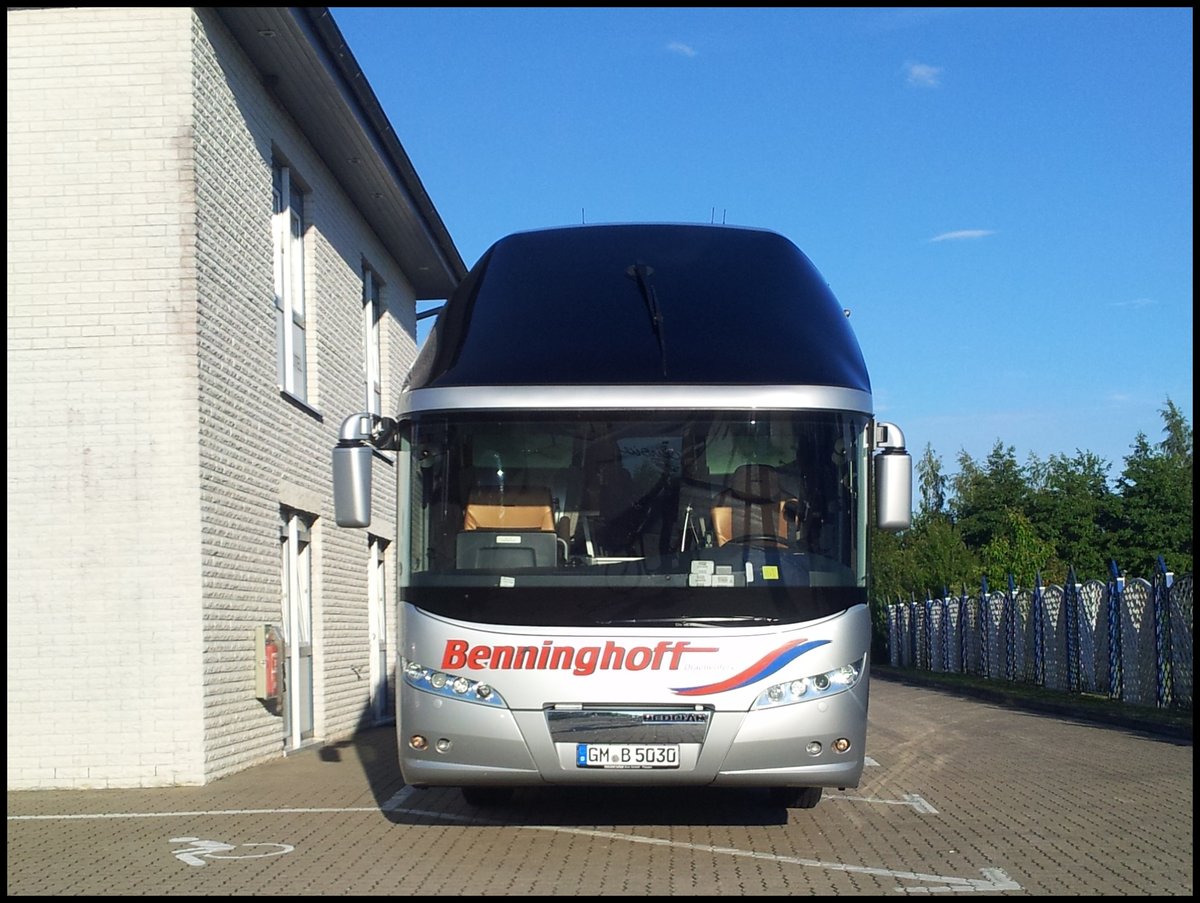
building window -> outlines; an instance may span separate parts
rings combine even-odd
[[[363,269],[363,322],[366,410],[371,414],[382,415],[381,342],[381,322],[383,314],[383,308],[381,300],[381,284],[376,274],[368,266]]]
[[[375,724],[387,721],[393,717],[391,691],[389,684],[388,650],[390,637],[388,622],[389,609],[386,573],[387,541],[375,536],[368,536],[368,602],[369,648],[370,708]]]
[[[279,387],[302,401],[307,401],[307,381],[304,258],[304,197],[290,167],[275,164],[273,168],[273,211],[274,279],[277,332],[277,364]]]
[[[281,572],[282,592],[281,607],[283,634],[285,642],[284,681],[284,726],[285,742],[288,748],[297,748],[314,736],[313,710],[314,664],[311,543],[312,516],[281,505],[280,512]]]

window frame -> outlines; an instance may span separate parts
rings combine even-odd
[[[373,415],[382,415],[382,323],[384,308],[382,295],[383,283],[372,268],[364,263],[363,269],[362,322],[364,361],[365,410]]]
[[[289,166],[275,162],[273,166],[272,191],[272,230],[274,253],[274,303],[276,314],[277,360],[277,377],[280,390],[306,403],[308,399],[308,377],[307,344],[308,328],[306,302],[304,192]]]
[[[282,633],[285,643],[285,741],[289,748],[299,748],[315,736],[313,682],[315,678],[312,532],[316,517],[311,514],[281,504],[279,511],[280,543]]]

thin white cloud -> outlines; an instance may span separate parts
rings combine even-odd
[[[916,87],[929,88],[937,87],[940,83],[940,77],[943,68],[921,63],[910,63],[906,65],[907,79],[908,84]]]
[[[942,233],[928,240],[932,242],[967,240],[979,239],[996,234],[993,230],[988,230],[975,229],[971,230],[959,230]]]
[[[1112,302],[1110,306],[1120,308],[1133,308],[1137,309],[1154,305],[1158,303],[1153,299],[1142,297],[1131,300]]]
[[[697,51],[692,47],[684,43],[677,41],[672,41],[665,48],[672,53],[691,58],[697,56]]]

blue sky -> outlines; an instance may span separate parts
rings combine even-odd
[[[1192,9],[1132,9],[332,8],[335,18],[468,266],[499,238],[520,230],[589,222],[718,222],[771,229],[788,237],[812,259],[850,315],[870,370],[877,416],[899,424],[916,459],[929,444],[951,474],[962,450],[982,462],[999,440],[1021,461],[1086,450],[1106,459],[1117,477],[1138,431],[1159,442],[1167,397],[1193,422]]]

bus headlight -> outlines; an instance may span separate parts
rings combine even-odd
[[[830,696],[852,688],[859,682],[866,667],[866,655],[862,659],[819,674],[794,679],[768,687],[758,698],[752,708],[758,709],[799,703]]]
[[[501,695],[489,684],[473,680],[465,676],[452,674],[427,668],[419,663],[406,660],[401,660],[400,671],[406,683],[411,687],[440,696],[488,706],[507,707]]]

